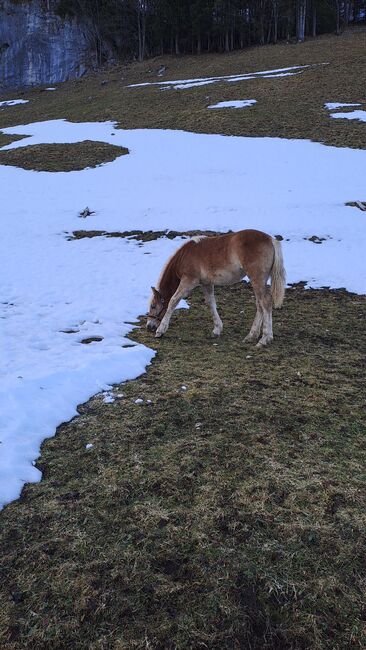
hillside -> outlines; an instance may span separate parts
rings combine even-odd
[[[366,336],[365,212],[346,203],[365,200],[366,100],[365,94],[366,32],[357,31],[294,45],[267,46],[229,54],[161,58],[111,69],[48,89],[40,88],[0,97],[0,145],[13,147],[0,150],[0,181],[3,189],[1,302],[0,311],[4,341],[0,395],[1,452],[7,463],[0,485],[0,573],[0,646],[6,650],[69,648],[96,650],[184,650],[188,648],[274,650],[340,650],[365,647],[365,415],[364,400]],[[165,337],[158,341],[144,328],[147,298],[165,260],[189,235],[220,232],[245,227],[263,229],[282,240],[288,281],[284,307],[274,312],[274,342],[260,350],[244,342],[256,305],[250,285],[241,283],[217,290],[218,307],[225,326],[221,339],[211,338],[212,320],[199,289],[188,300],[189,308],[176,311]],[[207,108],[219,102],[257,100],[241,108]],[[17,98],[29,103],[1,104]]]

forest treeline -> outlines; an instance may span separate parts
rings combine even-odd
[[[365,21],[366,0],[58,0],[57,10],[61,16],[72,15],[81,17],[88,26],[89,35],[100,63],[111,48],[117,55],[141,60],[155,55],[212,52],[227,52],[253,45],[275,43],[280,40],[299,41],[327,32],[339,33],[351,23]]]

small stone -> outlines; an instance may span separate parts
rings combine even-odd
[[[144,400],[140,398],[137,399],[133,402],[136,404],[143,404],[144,402]]]
[[[182,385],[181,388],[181,390],[186,391],[187,389],[188,388],[184,385]]]
[[[91,443],[87,443],[89,444],[86,444],[85,448],[88,450],[92,448],[93,448],[93,444]]]

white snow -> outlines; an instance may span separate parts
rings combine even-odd
[[[241,108],[248,107],[257,103],[257,100],[253,99],[246,99],[248,100],[243,100],[223,101],[213,105],[208,106],[209,109],[224,108]]]
[[[357,120],[361,121],[366,122],[366,110],[357,110],[345,112],[340,112],[338,109],[338,112],[330,114],[330,117],[336,119],[342,119]],[[325,106],[328,110],[333,110],[341,108],[356,107],[362,105],[359,103],[326,103]]]
[[[183,83],[175,85],[168,85],[162,88],[162,90],[165,90],[173,88],[174,89],[184,89],[202,86],[212,84],[217,82],[219,80],[215,79],[209,79],[209,80],[193,82],[189,83]],[[154,84],[148,84],[151,85],[156,85]]]
[[[183,89],[215,83],[223,81],[234,82],[257,78],[269,78],[299,74],[306,68],[311,67],[310,65],[303,65],[284,68],[269,70],[247,73],[232,75],[228,75],[208,77],[192,79],[185,79],[157,82],[148,82],[136,84],[132,84],[126,87],[132,88],[150,86],[171,87],[175,89]]]
[[[94,445],[91,443],[89,443],[85,445],[85,448],[88,450],[92,449]]]
[[[13,100],[0,101],[0,107],[7,106],[12,106],[20,104],[24,104],[29,103],[29,100],[17,99]]]
[[[103,402],[106,403],[112,403],[115,401],[115,397],[114,397],[113,393],[107,392],[105,394],[104,392]]]
[[[366,268],[364,264],[366,233],[363,213],[344,206],[345,202],[363,197],[366,151],[329,147],[308,141],[204,135],[175,131],[149,130],[117,130],[113,122],[76,124],[58,120],[2,129],[7,134],[30,134],[27,138],[8,145],[2,150],[42,143],[67,143],[92,140],[127,146],[131,153],[94,169],[65,173],[34,172],[0,165],[2,196],[0,256],[2,266],[0,277],[0,347],[2,354],[0,377],[0,505],[17,497],[25,481],[39,481],[41,473],[32,465],[43,439],[54,434],[56,426],[76,415],[76,406],[100,391],[111,391],[109,385],[134,378],[144,371],[155,352],[143,345],[122,346],[130,342],[124,338],[138,315],[146,312],[151,285],[155,282],[166,259],[184,241],[164,238],[141,245],[136,240],[104,237],[67,241],[67,234],[81,227],[78,214],[85,204],[96,212],[83,221],[83,228],[107,231],[138,229],[147,230],[233,229],[256,228],[288,238],[283,245],[289,283],[306,279],[311,286],[343,287],[363,294],[366,290]],[[318,246],[303,238],[314,235],[329,238]],[[101,336],[101,341],[82,345],[82,339]]]
[[[355,120],[366,122],[366,110],[354,110],[356,111],[346,112],[342,113],[342,112],[335,113],[331,113],[330,116],[333,118]]]
[[[359,106],[362,104],[356,103],[341,103],[337,102],[333,103],[331,102],[329,102],[324,104],[325,108],[329,109],[327,110],[332,110],[340,108],[349,107]]]
[[[44,90],[48,91],[55,91],[56,89],[56,87],[49,87]]]
[[[264,78],[277,78],[290,76],[294,76],[300,74],[301,74],[302,71],[298,71],[300,72],[293,72],[281,73],[269,75],[264,75]]]

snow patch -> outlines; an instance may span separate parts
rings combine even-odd
[[[0,107],[11,106],[12,106],[20,104],[24,104],[29,103],[29,100],[17,99],[13,100],[9,100],[1,101],[0,103]]]
[[[330,117],[337,119],[341,119],[358,120],[364,122],[366,122],[366,110],[356,110],[354,111],[342,113],[332,113],[331,112]]]
[[[356,103],[341,103],[337,102],[333,103],[331,102],[329,102],[324,104],[325,108],[329,109],[327,110],[332,110],[340,108],[349,107],[359,106],[362,104]]]
[[[248,107],[258,102],[254,99],[246,99],[248,100],[243,100],[223,101],[213,105],[208,106],[209,109],[224,108],[241,108]]]
[[[175,89],[183,89],[215,83],[223,81],[234,82],[258,78],[272,78],[282,76],[288,76],[296,74],[301,74],[304,69],[311,67],[311,65],[303,65],[301,66],[295,66],[284,68],[269,70],[247,73],[232,75],[228,75],[191,79],[184,79],[159,82],[147,82],[136,84],[132,84],[126,87],[133,88],[151,86],[159,86],[162,88],[171,87]]]

